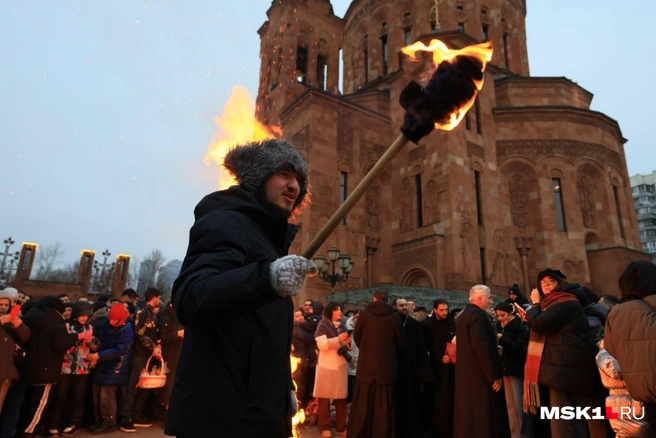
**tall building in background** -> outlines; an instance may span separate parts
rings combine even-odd
[[[637,174],[630,178],[632,190],[633,200],[637,216],[640,238],[643,250],[651,255],[652,259],[656,259],[656,170],[650,174],[646,175]]]
[[[410,80],[420,81],[432,72],[428,62],[413,62],[399,52],[403,45],[438,38],[454,49],[489,39],[495,52],[485,74],[485,85],[465,120],[452,132],[434,132],[400,154],[322,247],[323,256],[334,245],[356,262],[347,282],[337,283],[334,291],[352,291],[384,285],[463,291],[480,282],[489,285],[495,294],[504,295],[510,285],[518,282],[525,291],[534,286],[538,271],[548,267],[564,271],[569,279],[592,287],[598,294],[616,293],[617,279],[628,261],[650,258],[642,252],[620,128],[613,118],[589,108],[594,95],[567,77],[530,77],[525,25],[526,1],[518,0],[459,1],[455,0],[353,0],[343,18],[336,16],[329,0],[275,0],[267,12],[268,19],[259,30],[261,66],[256,115],[263,123],[282,126],[284,137],[292,141],[311,165],[312,203],[299,220],[301,230],[291,251],[300,252],[398,135],[404,112],[397,100]],[[316,278],[308,281],[304,297],[323,297],[332,291],[331,285]]]

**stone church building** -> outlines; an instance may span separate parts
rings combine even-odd
[[[311,166],[312,204],[297,221],[302,228],[291,251],[299,254],[398,135],[404,111],[398,103],[400,93],[410,80],[420,81],[431,70],[427,63],[411,61],[399,49],[414,42],[438,38],[454,49],[490,39],[495,51],[485,74],[485,85],[464,121],[451,132],[435,131],[416,144],[409,143],[320,249],[324,256],[332,245],[349,254],[354,264],[348,280],[335,285],[334,292],[358,290],[387,285],[466,292],[473,284],[487,283],[497,295],[505,295],[509,286],[517,282],[528,296],[539,271],[547,267],[562,270],[570,280],[590,286],[598,294],[617,294],[617,279],[628,261],[651,258],[642,253],[623,146],[626,141],[616,120],[589,108],[593,94],[565,77],[530,77],[526,39],[526,0],[353,0],[343,19],[335,15],[329,0],[274,0],[267,13],[269,19],[261,26],[261,68],[256,117],[265,124],[282,126],[284,137],[294,143]],[[309,280],[302,298],[318,298],[331,293],[331,285],[316,278]]]

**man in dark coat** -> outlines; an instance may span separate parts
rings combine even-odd
[[[502,382],[502,368],[497,348],[496,335],[489,319],[489,312],[491,303],[490,290],[486,285],[476,285],[469,291],[469,303],[459,316],[456,326],[457,358],[455,374],[455,399],[454,438],[504,437],[509,435]]]
[[[317,358],[317,346],[313,334],[305,330],[302,326],[305,322],[302,309],[297,309],[294,313],[294,324],[292,340],[293,350],[293,355],[300,360],[293,374],[293,379],[297,386],[296,391],[300,408],[305,408],[311,399],[314,386]]]
[[[27,385],[25,399],[19,422],[20,429],[26,434],[33,434],[49,401],[52,385],[58,382],[65,352],[79,342],[91,342],[92,334],[88,331],[77,334],[73,333],[69,334],[63,315],[66,306],[57,296],[45,296],[38,302],[37,307],[26,314],[23,321],[32,332],[26,346],[27,354],[27,361],[25,369],[24,380]]]
[[[354,332],[354,339],[359,348],[358,366],[356,374],[356,384],[350,410],[348,425],[348,436],[354,438],[366,437],[389,438],[394,436],[395,413],[394,406],[394,387],[397,375],[398,351],[403,345],[401,330],[401,318],[388,303],[388,291],[378,290],[374,293],[373,300],[360,314]]]
[[[308,192],[308,167],[293,145],[284,141],[269,140],[233,148],[224,158],[224,165],[236,178],[240,185],[205,196],[195,209],[195,223],[190,232],[189,246],[180,274],[173,286],[172,298],[180,321],[186,329],[166,425],[166,434],[186,438],[208,437],[285,438],[291,436],[291,418],[294,405],[290,361],[294,307],[291,297],[298,294],[307,276],[317,272],[314,263],[300,256],[286,254],[299,227],[287,223],[292,213],[299,213]]]
[[[403,348],[399,349],[397,378],[395,389],[396,430],[395,437],[400,438],[424,437],[424,426],[422,416],[421,382],[430,380],[430,370],[423,332],[419,322],[409,315],[408,302],[403,298],[396,298],[392,307],[397,311],[401,319],[401,331],[403,343]]]
[[[452,435],[453,427],[454,376],[454,367],[446,353],[446,345],[455,335],[455,321],[449,315],[449,305],[444,299],[436,299],[433,304],[433,314],[422,323],[426,344],[426,348],[429,353],[430,363],[433,375],[432,394],[432,408],[431,417],[433,421],[431,427],[439,437],[447,437]]]

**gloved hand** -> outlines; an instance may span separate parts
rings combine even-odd
[[[298,294],[304,283],[307,276],[314,276],[318,271],[313,262],[301,256],[295,255],[289,255],[278,259],[271,263],[270,268],[270,275],[271,283],[277,294],[283,297],[288,296],[294,296]]]

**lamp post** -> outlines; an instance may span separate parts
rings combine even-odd
[[[344,253],[340,253],[340,251],[337,247],[333,246],[328,250],[328,260],[321,254],[317,255],[313,260],[319,271],[318,277],[322,280],[330,284],[333,289],[338,282],[345,282],[348,278],[349,274],[352,270],[354,263],[348,254]],[[336,266],[338,265],[342,272],[341,274],[336,272]]]

